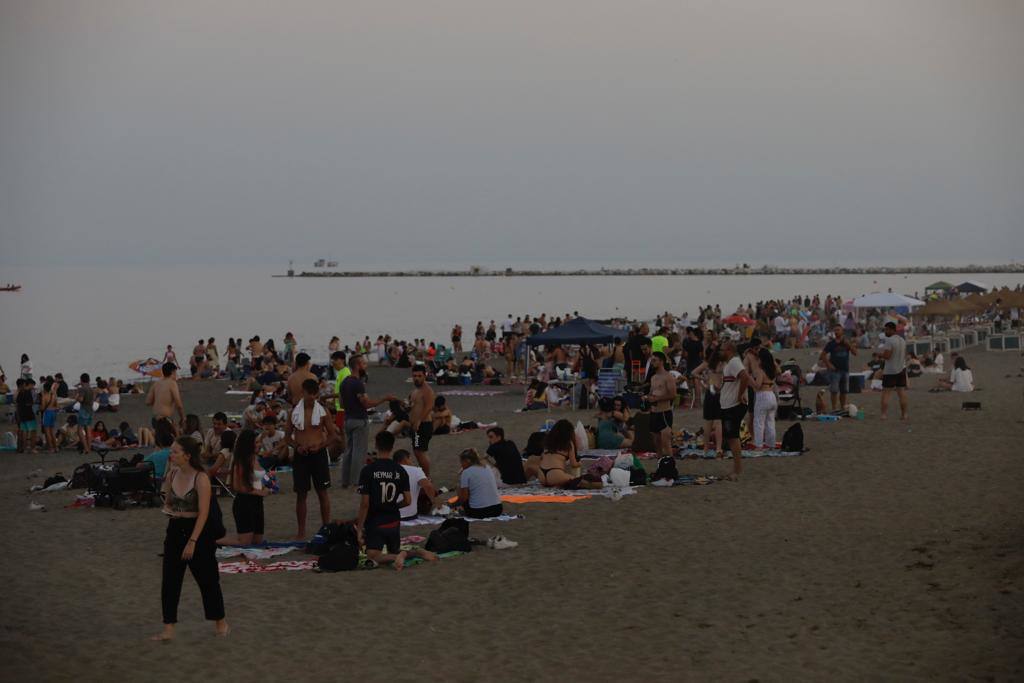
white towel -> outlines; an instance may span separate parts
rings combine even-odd
[[[300,401],[295,407],[292,412],[291,418],[293,426],[300,431],[305,430],[304,415],[304,401]],[[311,416],[312,427],[319,427],[321,419],[327,415],[327,412],[319,402],[315,402]]]

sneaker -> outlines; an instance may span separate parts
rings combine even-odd
[[[495,536],[487,540],[487,547],[494,549],[510,549],[518,546],[518,542],[513,541],[502,536]]]
[[[34,502],[30,502],[29,509],[31,511],[45,511],[46,509],[45,505],[39,504]]]
[[[652,481],[650,485],[660,487],[668,487],[672,486],[674,482],[669,479],[657,479],[659,480]]]

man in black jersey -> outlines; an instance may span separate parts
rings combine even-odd
[[[400,510],[412,503],[409,479],[405,469],[393,461],[391,455],[394,445],[394,436],[385,430],[375,436],[376,455],[372,462],[363,467],[359,477],[358,491],[361,501],[356,523],[360,544],[365,545],[367,558],[375,564],[392,563],[396,570],[402,570],[407,557],[420,557],[428,561],[438,560],[437,555],[428,551],[417,549],[402,551],[400,547]]]

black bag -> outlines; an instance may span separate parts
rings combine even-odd
[[[212,490],[211,495],[210,506],[207,520],[204,528],[204,532],[208,531],[211,537],[215,540],[223,538],[227,533],[223,520],[223,516],[219,505],[218,498]]]
[[[83,463],[74,469],[69,488],[75,489],[80,488],[88,488],[92,480],[92,463]]]
[[[670,456],[664,456],[659,460],[657,469],[652,476],[652,481],[665,479],[675,481],[679,476],[677,466],[674,458]]]
[[[630,468],[630,486],[647,485],[647,471],[643,468]]]
[[[306,549],[307,553],[320,556],[327,553],[330,547],[345,540],[347,534],[346,527],[351,527],[351,524],[340,524],[332,522],[321,526],[319,530],[307,544]]]
[[[65,482],[68,480],[61,474],[59,473],[44,480],[43,489],[48,488],[52,485],[59,483]]]
[[[432,531],[429,535],[425,545],[426,550],[437,553],[442,553],[456,551],[469,552],[473,549],[469,541],[469,523],[464,519],[448,519],[436,530]]]
[[[797,423],[790,426],[783,435],[781,446],[781,451],[786,452],[804,452],[804,436],[801,424]]]
[[[327,545],[325,552],[318,557],[317,564],[318,568],[324,572],[350,571],[358,568],[359,554],[359,547],[357,534],[352,524],[331,524],[325,526],[332,527],[327,536],[335,541]]]

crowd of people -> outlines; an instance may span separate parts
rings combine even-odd
[[[697,316],[662,314],[650,323],[619,319],[606,321],[624,337],[610,344],[531,346],[528,338],[564,324],[578,314],[522,316],[476,324],[471,347],[464,349],[462,326],[453,325],[449,347],[423,338],[405,342],[384,334],[343,348],[338,336],[329,340],[327,361],[317,365],[289,331],[278,349],[273,340],[230,338],[222,356],[214,338],[199,339],[187,360],[191,381],[221,378],[244,383],[252,397],[237,422],[218,411],[205,431],[199,416],[186,410],[177,376],[182,367],[172,346],[167,345],[158,377],[144,386],[82,376],[72,388],[60,373],[34,380],[29,356],[24,355],[14,398],[20,450],[154,448],[145,458],[161,485],[169,521],[164,548],[163,608],[165,628],[158,639],[173,638],[184,569],[190,567],[202,593],[205,613],[222,636],[228,632],[214,554],[217,544],[249,545],[264,540],[264,497],[277,489],[275,469],[290,466],[295,496],[296,539],[308,539],[308,494],[314,491],[321,525],[331,521],[331,459],[339,461],[338,485],[361,495],[355,529],[371,563],[402,567],[408,553],[399,547],[399,522],[445,508],[441,487],[430,478],[432,437],[452,431],[452,415],[443,397],[435,395],[431,383],[523,382],[525,410],[545,408],[580,399],[558,388],[567,376],[580,383],[585,404],[597,408],[591,443],[599,449],[637,449],[640,427],[650,436],[648,449],[663,457],[673,456],[674,412],[682,400],[702,411],[704,449],[732,457],[732,479],[742,474],[742,432],[750,436],[749,449],[775,448],[779,387],[802,382],[801,371],[775,358],[784,348],[821,347],[817,366],[832,396],[831,411],[842,411],[847,404],[853,359],[863,353],[882,388],[881,417],[886,419],[892,395],[896,394],[901,419],[908,419],[907,377],[943,368],[942,356],[917,359],[906,347],[909,320],[877,310],[859,319],[836,296],[805,296],[748,304],[725,316],[718,306],[700,307]],[[541,486],[566,489],[601,488],[609,481],[606,473],[582,470],[579,457],[580,435],[569,420],[557,420],[544,432],[531,433],[522,451],[497,425],[486,430],[487,448],[462,450],[455,506],[468,518],[502,515],[500,488],[537,481]],[[380,365],[409,369],[412,385],[408,397],[368,394],[370,358]],[[152,420],[135,428],[121,420],[111,429],[96,415],[119,410],[121,393],[144,393]],[[971,391],[974,381],[965,359],[954,353],[952,373],[939,379],[933,390]],[[590,401],[601,369],[617,371],[631,391]],[[229,536],[220,521],[218,491],[231,491],[235,533]],[[386,413],[380,428],[371,434],[371,413]],[[409,448],[396,448],[398,439],[409,439]],[[437,559],[430,552],[416,551],[425,560]]]

